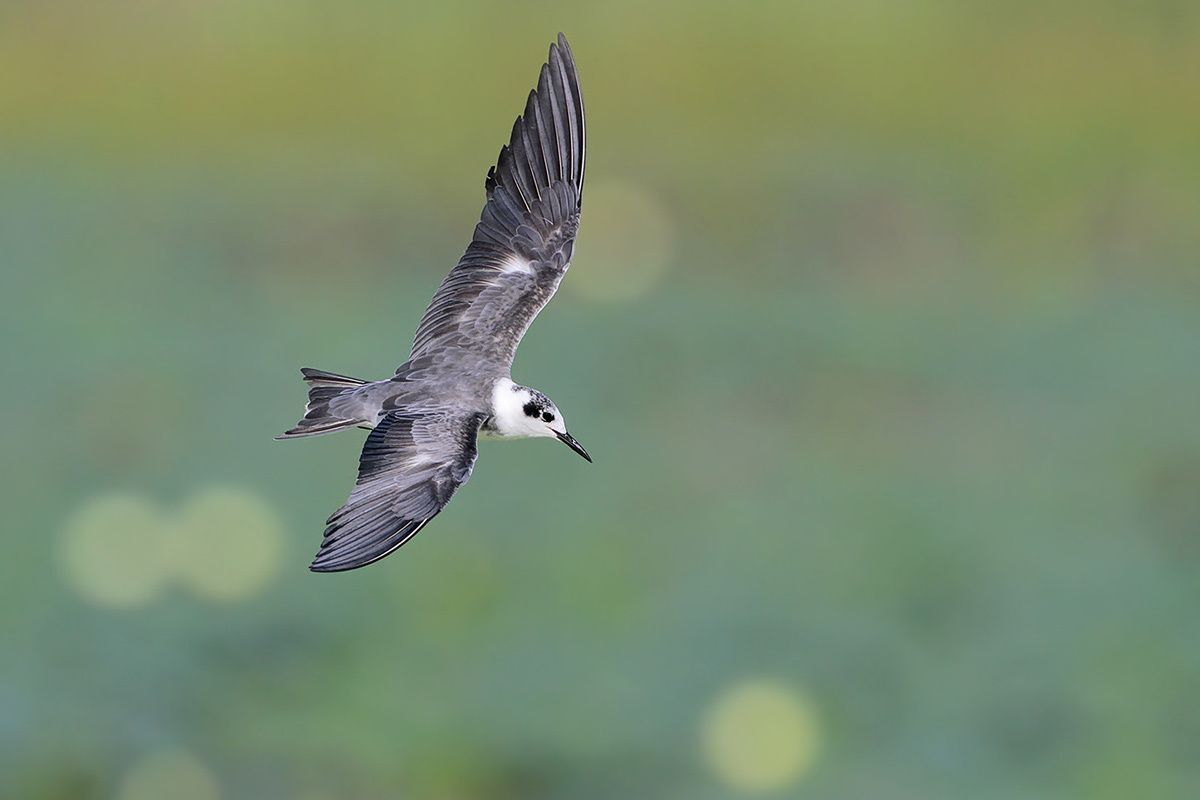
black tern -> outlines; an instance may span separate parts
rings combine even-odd
[[[555,293],[571,261],[580,215],[586,143],[583,102],[575,62],[566,38],[560,33],[513,129],[485,181],[486,201],[466,252],[443,281],[420,322],[409,357],[389,379],[371,382],[310,368],[300,370],[308,386],[307,412],[297,425],[276,438],[285,439],[317,435],[357,427],[371,429],[361,453],[356,485],[345,504],[328,518],[323,540],[310,569],[321,573],[350,570],[374,563],[406,543],[440,512],[472,473],[480,435],[501,438],[554,437],[590,462],[591,456],[567,430],[561,410],[542,392],[513,382],[510,373],[515,352],[530,324]]]

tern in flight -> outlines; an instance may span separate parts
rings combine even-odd
[[[479,435],[502,438],[554,437],[590,462],[590,455],[568,432],[561,411],[543,392],[513,382],[510,373],[515,352],[529,325],[554,294],[569,265],[579,222],[585,162],[585,115],[574,58],[565,37],[560,33],[526,103],[485,182],[487,200],[465,253],[443,281],[419,323],[409,357],[389,379],[371,382],[310,368],[300,370],[309,387],[306,413],[297,425],[277,438],[307,437],[356,427],[370,428],[360,459],[356,485],[345,504],[328,519],[323,540],[310,569],[320,572],[346,571],[374,563],[406,543],[440,512],[473,472]]]

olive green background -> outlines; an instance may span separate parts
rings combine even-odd
[[[1200,783],[1200,5],[1184,2],[447,3],[53,1],[0,4],[0,259],[4,544],[0,605],[0,796],[16,798],[145,798],[159,780],[179,798],[727,798],[751,793],[703,745],[713,706],[746,684],[776,686],[806,738],[783,747],[783,775],[760,786],[771,796],[825,798],[1195,798]],[[424,533],[384,562],[343,576],[307,573],[325,519],[351,488],[361,431],[304,441],[272,442],[303,410],[302,364],[379,379],[402,361],[425,302],[465,247],[483,199],[484,178],[558,29],[571,37],[589,111],[588,181],[577,257],[563,289],[524,342],[513,377],[549,392],[597,463],[589,465],[554,442],[485,443],[471,483]]]

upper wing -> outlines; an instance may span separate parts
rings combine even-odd
[[[329,518],[320,550],[309,569],[326,572],[354,569],[379,560],[408,541],[447,504],[458,487],[469,479],[477,454],[477,434],[484,415],[410,414],[391,412],[369,433],[361,455],[357,483],[346,504]]]
[[[579,219],[584,169],[585,141],[584,109],[574,58],[561,32],[541,70],[536,90],[529,94],[524,114],[515,121],[509,144],[503,147],[486,180],[487,201],[472,240],[460,262],[443,281],[421,321],[415,336],[411,359],[437,348],[467,348],[483,358],[510,365],[517,347],[528,326],[553,295],[570,262]]]

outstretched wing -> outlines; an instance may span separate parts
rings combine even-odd
[[[529,325],[554,294],[570,262],[579,219],[584,169],[585,141],[584,109],[574,58],[562,33],[550,47],[548,62],[542,66],[536,90],[530,93],[523,115],[514,124],[509,144],[503,147],[486,180],[487,202],[466,253],[440,286],[419,325],[410,359],[437,349],[464,348],[488,361],[510,366],[517,347]]]
[[[329,518],[320,550],[309,569],[327,572],[355,569],[379,560],[408,541],[449,502],[456,490],[469,479],[477,454],[477,434],[484,415],[410,414],[391,412],[369,434],[361,454],[357,483],[346,504]]]

